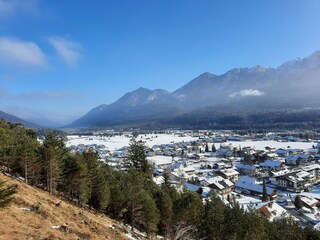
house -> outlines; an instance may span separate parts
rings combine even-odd
[[[201,181],[201,185],[208,187],[213,191],[218,194],[224,197],[227,197],[232,192],[234,188],[234,184],[231,181],[220,176],[214,176],[216,177],[205,178],[205,179]]]
[[[310,173],[310,179],[311,183],[315,184],[319,182],[320,182],[320,164],[314,164],[310,165],[303,167],[302,168],[303,171]]]
[[[235,186],[239,191],[240,192],[251,195],[261,197],[263,192],[263,184],[258,184],[255,178],[251,178],[247,176],[241,176],[237,182],[236,181]],[[272,189],[268,187],[266,187],[267,193],[270,197],[271,196],[275,194],[275,191]]]
[[[259,203],[255,205],[255,209],[262,215],[268,219],[269,221],[273,221],[276,218],[282,216],[287,215],[287,211],[278,204],[272,201],[268,202],[265,202]]]
[[[308,154],[312,155],[316,155],[317,154],[319,150],[316,148],[312,148],[308,149]]]
[[[313,210],[314,207],[320,206],[320,202],[316,199],[311,197],[304,196],[300,196],[300,199],[301,201],[304,206]]]
[[[271,146],[266,146],[265,149],[270,152],[273,152],[277,149],[275,147]]]
[[[176,169],[172,171],[171,171],[169,175],[171,180],[176,181],[174,182],[184,183],[186,182],[194,176],[192,175],[191,175],[185,172],[184,170],[180,169]]]
[[[287,156],[285,159],[285,164],[291,166],[299,166],[300,164],[301,157],[300,159],[299,155],[289,155],[291,156]]]
[[[220,176],[221,176],[226,179],[231,180],[229,181],[234,182],[238,181],[239,177],[239,172],[232,168],[223,168],[225,169],[221,169],[215,173]]]
[[[307,154],[300,154],[296,155],[290,155],[285,158],[285,164],[291,166],[298,166],[302,164],[306,164],[312,160],[314,158],[311,155]]]
[[[277,149],[276,152],[276,154],[280,157],[287,157],[289,155],[289,151],[285,149],[279,148],[281,149]]]
[[[228,148],[219,148],[218,150],[217,148],[216,155],[218,157],[231,157],[233,155],[233,151]]]
[[[206,187],[200,187],[196,185],[190,183],[186,183],[185,182],[184,187],[188,189],[187,190],[198,193],[199,195],[200,193],[200,196],[205,198],[206,197],[207,197],[210,191],[210,188]]]
[[[235,166],[240,173],[244,175],[253,175],[257,173],[258,171],[258,167],[255,165],[249,165],[240,163],[236,163]]]
[[[305,189],[311,187],[310,180],[310,173],[303,171],[294,171],[296,172],[291,172],[286,174],[273,177],[270,178],[271,182],[279,187],[279,188],[294,192],[300,192]]]
[[[284,168],[284,164],[280,161],[276,160],[267,160],[265,161],[261,163],[260,162],[260,167],[269,171],[278,171],[283,169]]]

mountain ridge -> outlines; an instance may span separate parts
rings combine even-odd
[[[265,67],[258,65],[252,67],[238,68],[234,68],[220,75],[216,75],[209,72],[203,73],[185,84],[171,93],[164,90],[152,90],[141,87],[131,92],[125,94],[112,104],[104,105],[103,110],[97,111],[96,107],[85,115],[68,126],[70,127],[102,127],[122,125],[130,125],[131,121],[156,122],[160,119],[167,118],[172,118],[201,109],[208,107],[223,106],[227,109],[231,109],[232,105],[239,106],[245,106],[250,111],[256,109],[262,106],[268,110],[277,109],[285,109],[289,107],[319,107],[319,97],[316,90],[320,88],[319,80],[320,72],[320,51],[316,51],[308,57],[295,59],[284,63],[275,68]],[[154,96],[151,101],[149,96]]]
[[[0,119],[3,119],[9,122],[15,123],[22,124],[29,128],[41,128],[43,127],[39,125],[30,121],[25,120],[16,116],[12,114],[7,113],[0,110]]]

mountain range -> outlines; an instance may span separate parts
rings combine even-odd
[[[2,111],[0,111],[0,119],[3,119],[9,122],[15,123],[22,124],[26,127],[29,128],[41,128],[40,125],[37,124],[29,121],[27,121],[16,116],[11,114],[6,113]]]
[[[279,118],[276,122],[281,123],[282,118],[288,119],[282,123],[297,122],[286,117],[294,112],[297,116],[310,114],[314,116],[320,106],[320,50],[305,58],[298,58],[287,62],[276,68],[266,68],[259,65],[249,68],[235,68],[221,75],[217,75],[207,72],[200,75],[172,93],[161,89],[152,90],[144,88],[140,88],[126,94],[112,104],[103,104],[93,109],[67,127],[77,128],[81,127],[88,128],[117,127],[144,127],[148,128],[157,127],[201,127],[206,127],[229,124],[255,124],[255,119],[251,117],[259,114],[272,115],[276,114]],[[263,124],[273,124],[275,120],[269,117],[270,121]],[[241,122],[229,119],[235,118],[239,120],[240,116]],[[230,121],[223,122],[224,117]],[[310,119],[314,122],[320,119]]]

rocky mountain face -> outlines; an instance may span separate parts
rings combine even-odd
[[[215,75],[207,72],[200,75],[180,88],[171,93],[164,90],[152,90],[140,88],[132,92],[127,93],[115,102],[109,105],[101,105],[93,109],[84,116],[70,125],[70,127],[102,127],[133,124],[141,122],[146,123],[154,123],[171,121],[174,127],[174,119],[180,119],[186,116],[198,117],[200,111],[203,114],[209,112],[211,117],[214,111],[214,117],[220,114],[232,114],[248,112],[264,111],[268,112],[292,109],[315,108],[320,108],[320,97],[319,93],[320,87],[320,51],[319,51],[306,58],[299,58],[285,63],[276,68],[266,68],[259,65],[249,68],[235,68],[221,75]]]

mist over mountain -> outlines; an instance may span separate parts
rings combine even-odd
[[[306,109],[316,109],[320,107],[320,98],[319,94],[320,84],[320,50],[305,58],[299,58],[285,63],[276,68],[267,68],[259,65],[249,68],[235,68],[221,75],[217,75],[210,73],[203,73],[180,88],[170,93],[164,90],[151,90],[143,88],[127,93],[115,102],[109,105],[104,104],[95,108],[73,123],[68,127],[106,127],[124,125],[143,125],[150,126],[155,125],[164,126],[179,126],[185,119],[189,119],[188,125],[192,125],[192,119],[199,119],[200,115],[209,121],[201,127],[211,127],[213,119],[217,119],[221,116],[236,116],[245,115],[250,116],[257,113],[269,113],[276,112],[284,118],[286,114],[292,110],[299,110],[306,114]],[[244,118],[240,123],[246,123]],[[223,125],[223,120],[218,122]],[[235,125],[238,121],[233,121]]]
[[[24,119],[26,120],[26,121],[34,123],[43,127],[50,128],[55,128],[59,127],[59,124],[56,123],[47,118],[43,117],[39,117],[35,116],[33,117]]]
[[[25,127],[30,128],[41,128],[41,126],[35,123],[28,121],[22,119],[14,115],[6,113],[2,111],[0,111],[0,119],[3,119],[7,121],[12,123],[16,123],[23,124]]]

